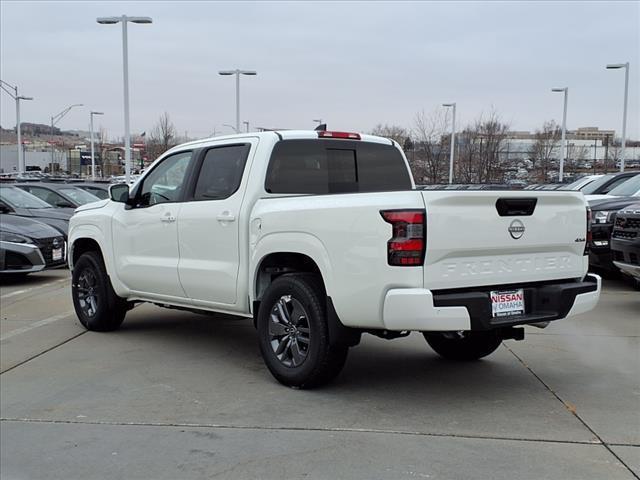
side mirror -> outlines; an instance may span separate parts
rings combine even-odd
[[[109,196],[112,201],[122,203],[128,203],[129,199],[129,186],[124,183],[119,184],[114,184],[109,187]]]
[[[59,208],[74,208],[76,207],[69,202],[65,201],[59,201],[57,202],[56,202],[55,206]]]
[[[8,214],[13,212],[12,211],[8,206],[3,203],[0,203],[0,213],[4,214]]]

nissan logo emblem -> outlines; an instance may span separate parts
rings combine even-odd
[[[518,239],[522,237],[525,231],[525,227],[523,223],[521,221],[516,219],[512,221],[508,228],[508,230],[510,234],[513,239]]]

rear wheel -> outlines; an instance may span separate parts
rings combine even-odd
[[[273,376],[284,385],[300,388],[311,388],[328,382],[338,375],[345,363],[348,351],[348,346],[330,344],[326,318],[325,293],[320,281],[314,274],[292,274],[279,277],[269,286],[261,301],[257,322],[260,348],[265,362]]]
[[[497,331],[464,331],[462,332],[424,333],[423,334],[428,344],[441,356],[449,360],[464,361],[470,361],[479,359],[493,353],[500,345],[502,341]]]
[[[127,302],[115,294],[105,268],[101,255],[94,251],[83,253],[74,266],[72,277],[72,297],[75,311],[82,325],[89,330],[98,331],[111,331],[117,329],[123,322],[127,309]]]

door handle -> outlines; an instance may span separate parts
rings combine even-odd
[[[172,216],[168,215],[166,216],[161,218],[161,221],[164,223],[172,223],[176,221],[176,218]]]
[[[235,221],[236,217],[230,213],[228,212],[224,212],[216,217],[219,222],[231,222]]]

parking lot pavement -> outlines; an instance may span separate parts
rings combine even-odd
[[[544,330],[529,328],[524,342],[508,341],[490,358],[469,365],[440,361],[418,334],[390,342],[366,335],[361,345],[351,350],[346,368],[334,384],[319,390],[301,391],[284,388],[274,381],[262,363],[251,321],[170,311],[143,304],[129,313],[121,330],[108,334],[82,332],[70,310],[68,283],[62,281],[65,272],[54,272],[44,282],[35,278],[1,288],[2,312],[1,438],[0,448],[3,478],[147,478],[152,479],[235,478],[363,478],[621,479],[638,478],[640,463],[640,295],[622,284],[608,281],[597,311],[554,323]],[[11,301],[5,314],[5,298]]]

